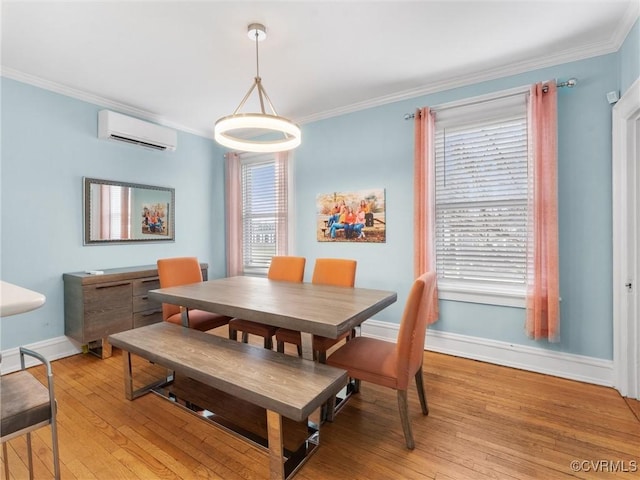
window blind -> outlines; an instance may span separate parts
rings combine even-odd
[[[278,231],[278,224],[287,221],[287,197],[286,180],[283,186],[282,178],[286,179],[286,175],[279,171],[281,163],[271,159],[243,161],[241,173],[242,179],[242,194],[243,248],[244,270],[248,273],[266,273],[270,264],[271,258],[277,253]]]
[[[434,143],[436,163],[436,265],[439,278],[456,281],[511,285],[524,285],[526,271],[527,227],[527,212],[529,187],[528,170],[526,105],[524,94],[436,113],[436,127]]]

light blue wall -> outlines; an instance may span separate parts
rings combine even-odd
[[[639,28],[637,22],[618,53],[607,55],[428,95],[321,121],[303,126],[303,144],[294,152],[296,209],[294,253],[313,259],[326,256],[357,258],[358,264],[357,285],[398,291],[398,302],[375,317],[380,320],[398,323],[413,276],[413,122],[403,120],[403,115],[425,105],[435,105],[549,79],[579,78],[578,87],[560,89],[558,97],[561,320],[561,343],[551,345],[530,340],[523,334],[524,310],[443,300],[440,319],[433,329],[608,359],[612,358],[611,106],[605,101],[607,91],[624,91],[639,76]],[[210,278],[225,276],[224,193],[222,150],[211,140],[180,132],[176,153],[161,153],[96,139],[98,106],[2,78],[2,102],[0,278],[45,293],[48,301],[42,309],[24,315],[0,320],[2,350],[64,335],[62,272],[155,263],[157,258],[178,255],[195,255],[210,265]],[[82,176],[175,187],[176,191],[176,243],[106,246],[82,246]],[[319,243],[315,236],[315,197],[320,192],[386,188],[387,240],[386,244]]]
[[[440,320],[432,328],[449,332],[609,359],[612,355],[611,129],[611,108],[606,99],[606,93],[619,87],[618,54],[611,54],[416,98],[304,125],[302,146],[295,152],[296,184],[296,253],[311,259],[323,256],[348,257],[358,260],[357,285],[398,291],[398,302],[375,317],[380,320],[398,323],[413,276],[413,122],[403,120],[404,113],[413,113],[416,107],[439,104],[555,78],[562,80],[575,77],[579,79],[578,87],[560,89],[558,96],[560,253],[561,311],[561,343],[551,345],[530,340],[524,335],[524,310],[460,302],[442,301]],[[353,244],[316,242],[314,227],[315,196],[320,193],[380,187],[386,189],[387,242],[383,244]]]
[[[2,77],[1,89],[2,140],[1,149],[1,220],[0,271],[2,279],[46,294],[47,301],[41,309],[16,317],[1,319],[1,349],[6,349],[64,335],[63,272],[154,264],[159,257],[194,255],[209,265],[211,278],[224,276],[225,266],[223,165],[221,149],[211,140],[179,131],[177,152],[159,152],[97,139],[97,106]],[[82,246],[82,176],[174,187],[176,194],[176,242],[127,245]]]
[[[640,75],[640,19],[638,19],[629,33],[619,51],[620,71],[621,82],[620,93],[624,94],[627,90]]]

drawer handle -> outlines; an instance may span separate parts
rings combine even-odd
[[[148,298],[148,296],[146,295],[142,296],[141,297],[142,300],[147,300]]]
[[[158,277],[155,278],[147,279],[142,280],[141,283],[147,283],[154,282],[158,281]]]
[[[96,286],[96,289],[101,289],[112,288],[121,286],[130,285],[130,282],[126,282],[122,283],[109,285],[100,285]]]
[[[141,315],[144,317],[150,316],[154,315],[158,313],[160,313],[163,311],[160,309],[158,310],[154,310],[154,311]]]

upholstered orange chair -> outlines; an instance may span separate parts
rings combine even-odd
[[[360,380],[366,381],[397,390],[399,411],[407,448],[413,450],[415,445],[408,413],[407,391],[410,380],[414,376],[423,415],[428,415],[428,407],[423,382],[423,372],[422,368],[427,321],[427,312],[431,302],[435,285],[436,272],[428,272],[415,280],[406,303],[396,343],[365,337],[358,337],[349,341],[329,356],[326,363],[341,369],[347,370],[349,377],[356,379],[356,392],[358,389]]]
[[[202,273],[200,265],[196,257],[173,257],[175,258],[158,259],[157,264],[158,273],[161,288],[184,285],[203,281]],[[230,317],[210,312],[194,309],[188,309],[188,327],[201,331],[205,331],[225,325],[230,321]],[[181,318],[182,307],[175,305],[163,303],[162,307],[163,311],[163,320],[180,325],[182,325],[182,316]]]
[[[315,263],[312,279],[312,284],[350,287],[354,287],[355,281],[357,263],[355,260],[331,258],[318,258]],[[322,363],[326,362],[326,354],[327,350],[340,341],[351,336],[351,332],[347,332],[336,339],[314,335],[312,343],[313,355],[314,359]],[[302,356],[301,340],[301,336],[300,332],[283,328],[279,328],[276,333],[277,350],[282,353],[284,350],[284,344],[288,343],[296,345],[299,356]]]
[[[299,283],[303,282],[306,259],[303,257],[289,256],[273,256],[267,276],[268,280],[294,282]],[[273,349],[273,336],[275,335],[277,328],[273,326],[238,318],[234,318],[229,323],[229,338],[237,341],[237,331],[242,332],[242,343],[248,343],[248,334],[259,336],[264,339],[264,348]]]

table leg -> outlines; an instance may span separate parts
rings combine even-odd
[[[313,344],[313,335],[309,333],[305,332],[301,332],[302,354],[303,358],[310,360],[314,360],[313,355],[312,342]]]

